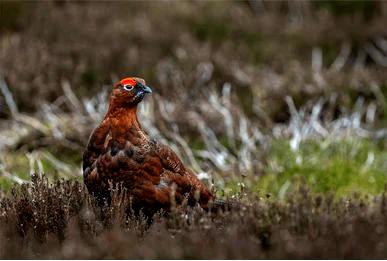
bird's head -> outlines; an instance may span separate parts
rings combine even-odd
[[[141,102],[147,93],[152,93],[151,88],[147,86],[144,80],[140,78],[133,77],[129,77],[123,79],[114,85],[112,93],[112,98],[115,104],[121,106],[136,106],[140,102]]]

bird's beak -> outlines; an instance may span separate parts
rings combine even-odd
[[[144,93],[148,93],[151,94],[152,92],[151,88],[148,86],[144,86],[143,91]]]

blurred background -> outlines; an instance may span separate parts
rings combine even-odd
[[[137,76],[145,79],[154,91],[141,106],[139,114],[144,127],[151,136],[171,146],[200,177],[213,186],[221,197],[247,191],[267,193],[280,198],[306,183],[314,192],[344,195],[356,191],[369,194],[383,192],[387,173],[386,130],[387,114],[387,1],[257,1],[225,1],[97,2],[69,1],[41,2],[0,1],[0,190],[5,194],[14,183],[30,182],[31,173],[46,174],[50,179],[65,178],[81,179],[81,156],[90,134],[105,113],[112,83],[126,76]]]

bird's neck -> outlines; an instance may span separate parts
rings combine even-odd
[[[141,146],[142,144],[146,144],[149,139],[148,135],[146,133],[142,128],[137,117],[137,107],[111,107],[108,112],[106,116],[104,121],[109,125],[109,134],[112,139],[119,144],[123,145],[127,143],[128,141],[132,144],[136,146]]]
[[[110,106],[108,111],[105,117],[105,119],[109,119],[112,129],[130,129],[128,128],[134,129],[143,130],[142,129],[137,116],[137,106],[120,107]]]
[[[111,97],[109,108],[104,120],[109,127],[109,134],[111,138],[120,144],[126,144],[127,141],[134,145],[146,144],[146,142],[149,138],[145,131],[142,128],[137,116],[137,104],[128,105],[130,104],[121,103],[113,97]]]

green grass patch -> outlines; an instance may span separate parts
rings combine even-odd
[[[326,193],[331,192],[338,196],[348,195],[355,192],[367,194],[372,194],[381,193],[387,180],[387,163],[385,160],[387,157],[387,153],[375,144],[367,140],[361,139],[347,139],[349,140],[320,142],[314,141],[307,141],[302,143],[297,151],[293,151],[290,146],[288,140],[278,140],[273,142],[268,158],[265,173],[255,185],[255,190],[271,193],[275,196],[282,197],[289,193],[298,189],[302,184],[306,184],[313,192],[322,193]]]
[[[77,172],[80,165],[78,161],[78,157],[74,156],[75,159],[69,158],[66,154],[62,155],[53,155],[58,162],[53,161],[43,155],[49,155],[47,150],[34,150],[36,160],[34,162],[32,170],[26,152],[10,152],[1,155],[1,163],[3,170],[23,180],[28,181],[32,180],[31,179],[30,173],[40,173],[39,169],[49,178],[55,180],[59,178],[69,178],[77,176]],[[14,183],[11,179],[0,172],[0,191],[10,191]]]
[[[269,194],[276,198],[284,198],[291,193],[298,191],[304,184],[314,193],[332,193],[338,197],[351,195],[355,192],[362,194],[373,194],[382,193],[387,182],[387,152],[383,150],[383,147],[369,140],[352,138],[344,140],[306,141],[301,143],[298,150],[292,150],[289,144],[289,140],[273,140],[267,155],[265,167],[261,176],[248,175],[244,178],[226,176],[224,186],[218,186],[217,193],[219,197],[228,197],[242,193],[246,191],[256,193],[263,196]],[[2,161],[6,163],[6,171],[26,180],[30,180],[30,168],[28,160],[25,154],[20,151],[3,156]],[[71,177],[68,172],[58,168],[49,160],[41,156],[41,162],[43,170],[48,176],[55,179],[59,177]],[[6,192],[12,185],[10,179],[0,175],[0,188]],[[65,161],[75,171],[79,163]]]

